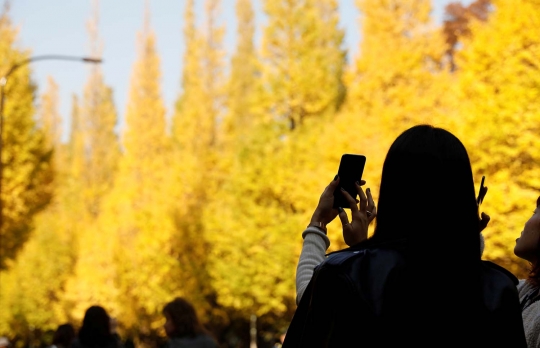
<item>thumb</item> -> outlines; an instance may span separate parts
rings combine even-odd
[[[487,226],[490,220],[490,216],[483,212],[481,214],[480,224],[479,222],[480,227],[480,231],[484,230]]]

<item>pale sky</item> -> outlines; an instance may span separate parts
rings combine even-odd
[[[91,15],[91,0],[11,0],[11,17],[20,30],[19,43],[21,48],[30,49],[33,55],[56,54],[84,56],[89,54],[88,34],[86,24]],[[99,30],[104,46],[102,66],[106,83],[113,88],[115,104],[118,112],[119,118],[123,119],[127,103],[131,71],[136,57],[136,34],[143,27],[144,0],[101,0]],[[180,91],[183,45],[182,31],[185,0],[154,0],[150,2],[151,18],[151,26],[157,37],[157,51],[161,58],[162,84],[162,93],[169,117]],[[47,76],[51,75],[59,86],[60,100],[60,112],[64,120],[63,128],[67,130],[71,107],[71,96],[75,93],[81,96],[90,68],[79,62],[55,61],[32,62],[33,77],[38,86],[38,94],[42,93],[46,85]],[[360,34],[358,23],[359,14],[353,0],[340,0],[341,25],[346,31],[345,45],[349,52],[348,60],[353,59],[358,49]],[[223,15],[222,22],[226,28],[226,35],[224,45],[228,53],[234,52],[235,45],[234,35],[236,28],[234,9],[235,0],[222,0],[221,11]],[[451,0],[434,0],[433,17],[438,24],[442,21],[444,7]],[[262,9],[262,0],[253,0],[256,13],[258,36],[260,36],[263,22]],[[196,0],[198,17],[202,16],[203,0]],[[472,0],[463,0],[462,3],[470,3]]]

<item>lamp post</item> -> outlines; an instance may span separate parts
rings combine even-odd
[[[32,62],[43,60],[60,60],[77,61],[85,63],[99,64],[103,61],[98,58],[82,57],[59,55],[44,55],[40,56],[34,56],[16,63],[10,67],[6,74],[0,77],[0,232],[3,225],[3,202],[1,196],[3,185],[2,187],[3,175],[3,164],[2,160],[3,146],[4,116],[4,110],[5,88],[8,82],[9,77],[19,68]]]

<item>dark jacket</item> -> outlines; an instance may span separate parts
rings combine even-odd
[[[479,261],[478,269],[480,276],[482,299],[474,302],[476,307],[466,311],[459,316],[447,306],[448,313],[444,310],[436,311],[447,303],[444,296],[437,297],[437,289],[429,288],[430,278],[426,275],[425,284],[426,298],[437,299],[434,303],[415,303],[423,300],[423,294],[413,294],[407,289],[419,289],[409,283],[411,278],[406,267],[407,263],[402,253],[394,249],[373,247],[365,249],[348,249],[331,254],[316,269],[302,297],[286,335],[283,348],[304,347],[452,347],[460,346],[483,347],[526,347],[518,295],[516,289],[517,279],[505,269],[487,261]],[[475,324],[474,332],[463,327],[466,322]],[[438,282],[445,275],[436,274]],[[448,279],[448,281],[461,281],[458,279]]]
[[[108,341],[107,339],[107,342],[100,344],[83,344],[78,338],[74,340],[71,346],[71,348],[122,348],[122,343],[119,337],[114,335],[112,335]]]
[[[201,334],[197,336],[192,338],[187,337],[181,338],[173,338],[168,341],[165,347],[168,348],[218,348],[218,345],[213,338],[205,334]]]

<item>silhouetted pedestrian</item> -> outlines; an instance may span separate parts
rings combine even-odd
[[[345,191],[339,189],[340,180],[338,176],[326,187],[313,214],[312,220],[303,233],[304,243],[297,270],[297,299],[299,303],[282,347],[435,347],[439,346],[510,347],[527,347],[516,286],[517,278],[501,267],[480,259],[480,232],[484,222],[479,217],[471,165],[466,149],[458,138],[446,130],[428,125],[419,125],[406,130],[391,145],[383,165],[378,208],[376,208],[369,188],[365,194],[359,177],[356,185],[360,205]],[[326,225],[339,215],[345,241],[351,247],[325,256],[330,241],[326,234]],[[334,192],[343,194],[347,200],[351,219],[342,207],[333,209]],[[374,234],[368,238],[368,226],[375,215],[376,223]]]
[[[52,344],[50,348],[70,348],[75,339],[76,335],[75,330],[72,324],[67,323],[65,324],[59,325],[57,329],[54,334]]]
[[[164,328],[169,339],[165,348],[219,348],[217,342],[207,329],[200,323],[195,309],[192,304],[183,298],[179,297],[166,304],[163,309],[163,314],[166,319]]]
[[[77,339],[73,343],[72,348],[117,348],[121,347],[121,343],[116,335],[111,331],[111,320],[105,309],[100,306],[92,306],[86,310],[82,326],[79,331]]]
[[[529,276],[525,279],[521,279],[519,283],[518,288],[521,303],[522,315],[527,342],[529,348],[540,348],[540,196],[536,203],[536,208],[530,218],[525,224],[520,236],[516,240],[516,244],[514,248],[515,255],[530,262],[531,268],[529,272]]]

